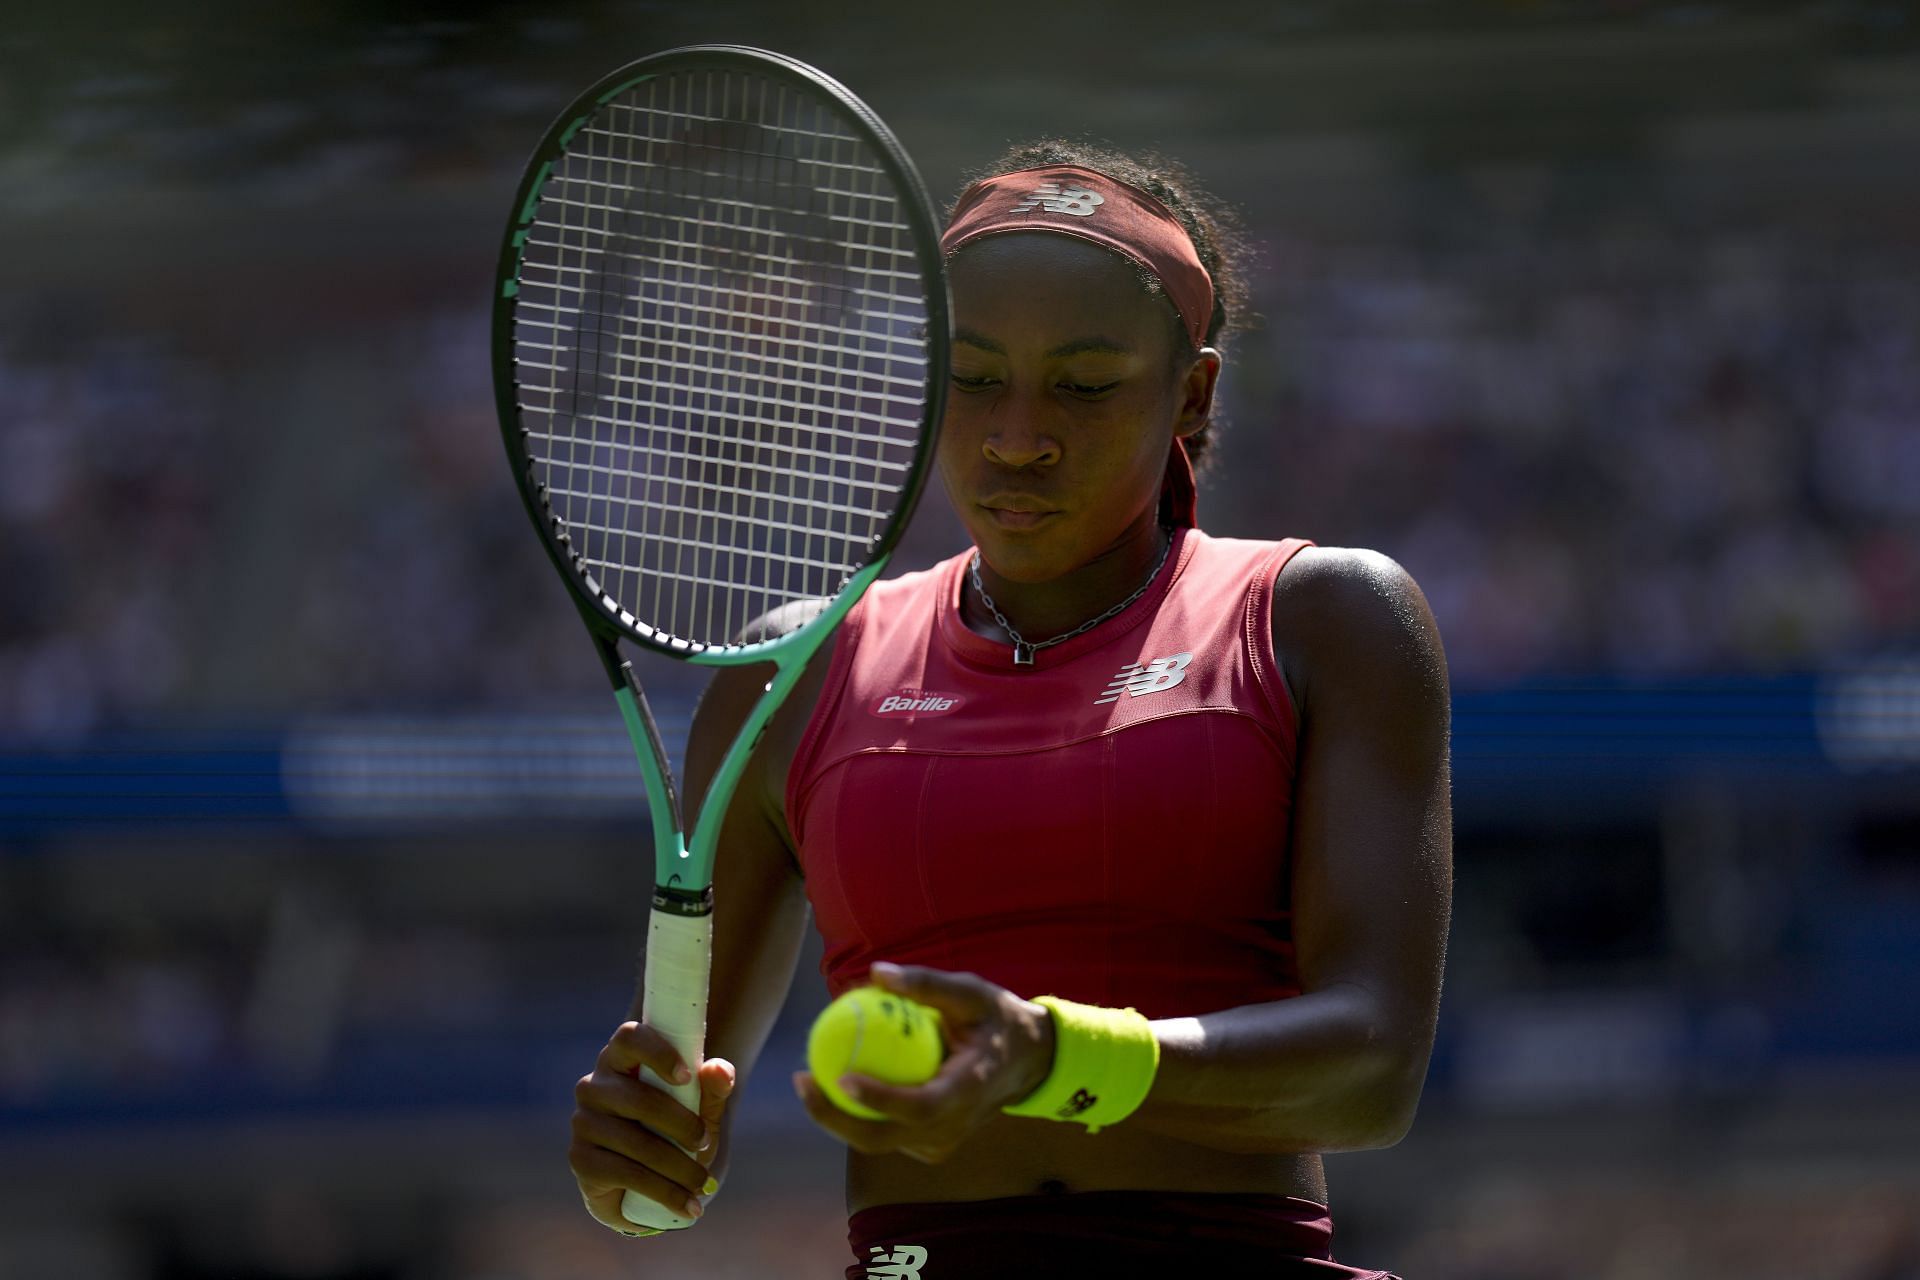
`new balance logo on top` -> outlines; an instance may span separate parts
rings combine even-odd
[[[1146,664],[1133,663],[1121,669],[1093,705],[1104,705],[1116,701],[1123,693],[1137,697],[1162,691],[1178,685],[1184,680],[1184,673],[1194,657],[1190,651],[1155,659]]]
[[[1098,206],[1104,203],[1104,197],[1092,191],[1077,187],[1062,188],[1058,182],[1045,182],[1032,189],[1025,200],[1013,207],[1012,212],[1027,212],[1041,206],[1051,213],[1086,217],[1093,214]]]
[[[928,1254],[927,1248],[916,1245],[901,1245],[889,1252],[884,1246],[871,1246],[870,1251],[874,1256],[867,1265],[866,1274],[869,1280],[920,1280],[920,1269],[925,1264]]]

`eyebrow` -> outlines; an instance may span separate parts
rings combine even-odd
[[[1101,336],[1091,336],[1068,341],[1046,352],[1045,358],[1060,358],[1085,353],[1107,354],[1125,356],[1133,354],[1132,350],[1112,339]],[[1003,345],[975,331],[963,327],[954,329],[953,340],[1003,356],[1007,354]]]

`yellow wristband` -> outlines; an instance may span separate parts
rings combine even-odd
[[[1055,1033],[1054,1061],[1048,1077],[1026,1098],[1002,1108],[1003,1114],[1083,1123],[1090,1134],[1127,1117],[1147,1098],[1157,1069],[1160,1051],[1148,1019],[1133,1009],[1111,1009],[1042,996],[1035,999],[1050,1011]]]

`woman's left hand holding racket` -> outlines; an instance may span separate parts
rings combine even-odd
[[[603,1224],[625,1234],[654,1234],[653,1229],[637,1227],[620,1212],[625,1193],[632,1191],[674,1212],[697,1219],[703,1210],[703,1198],[718,1189],[711,1173],[724,1111],[737,1079],[732,1062],[710,1057],[693,1073],[661,1034],[639,1022],[622,1023],[599,1053],[592,1071],[576,1083],[569,1162],[589,1213]],[[683,1084],[697,1077],[702,1098],[698,1115],[640,1078],[643,1065],[661,1078]]]

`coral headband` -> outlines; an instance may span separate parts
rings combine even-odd
[[[983,236],[1007,232],[1042,230],[1073,236],[1100,245],[1149,270],[1161,283],[1195,349],[1203,347],[1213,308],[1213,286],[1186,231],[1172,213],[1151,195],[1094,171],[1072,165],[1049,165],[992,176],[972,185],[961,195],[941,242],[946,255]]]

